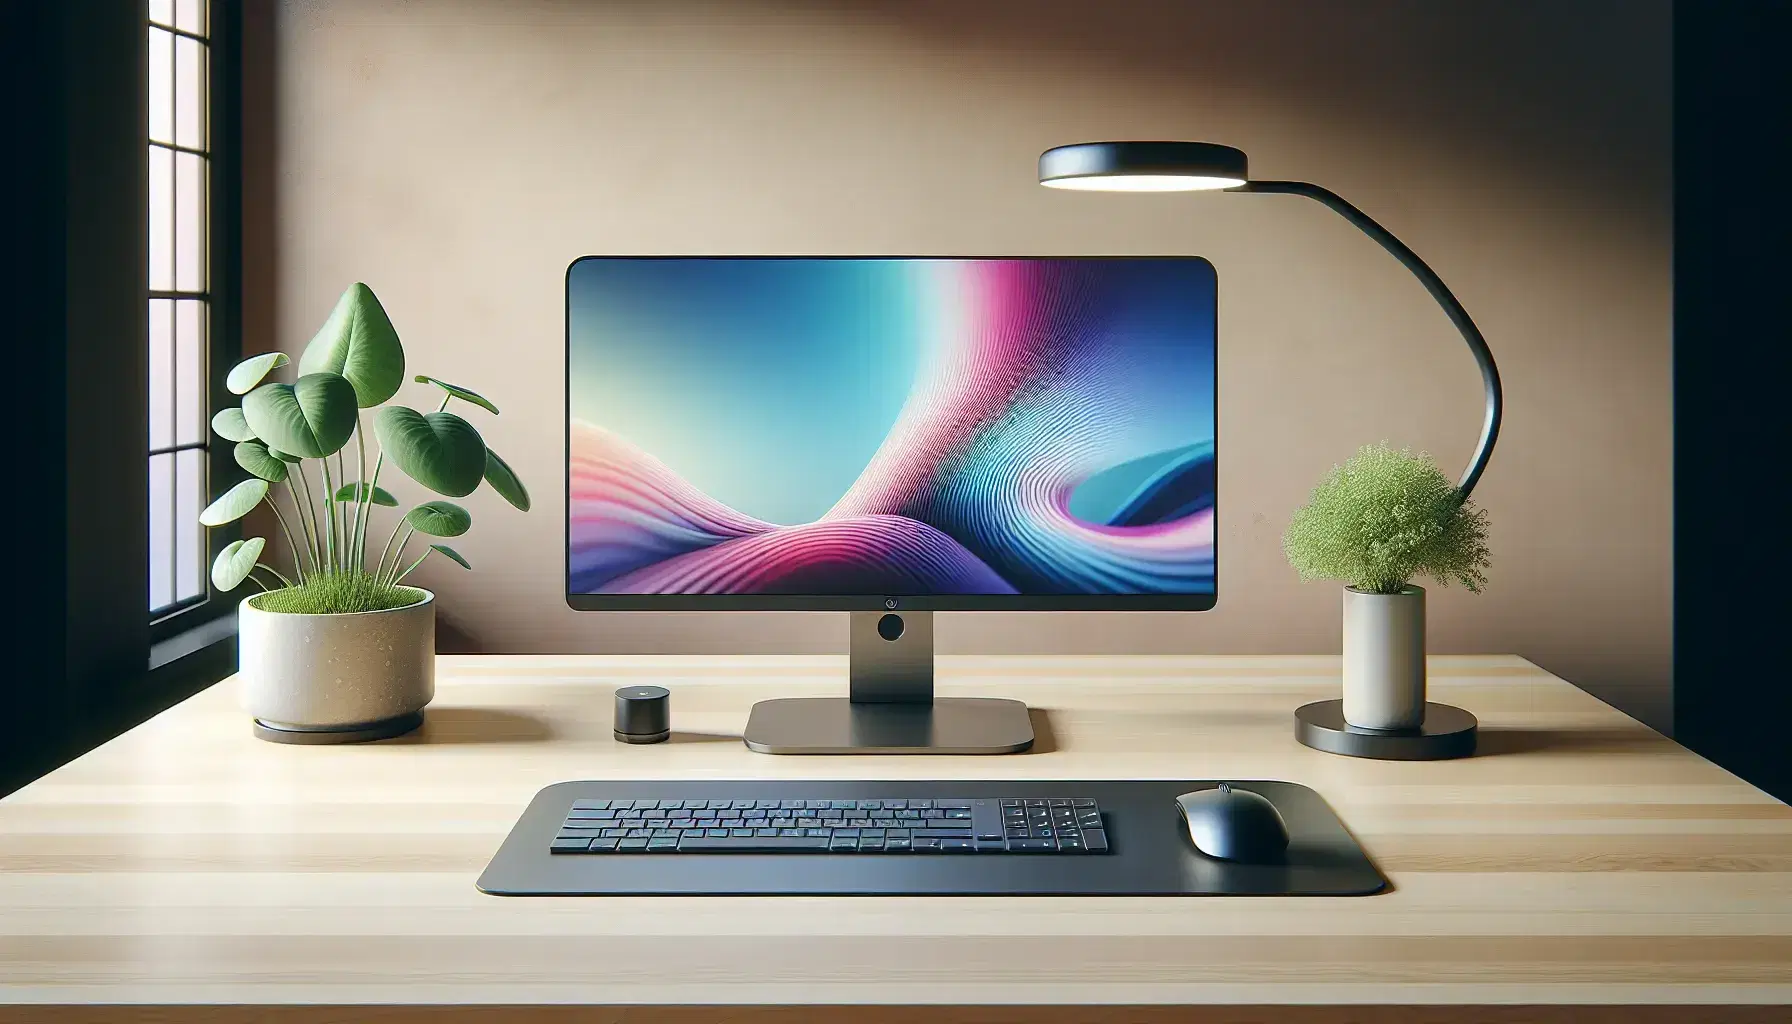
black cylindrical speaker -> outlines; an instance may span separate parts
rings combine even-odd
[[[661,686],[627,686],[616,690],[613,735],[618,741],[634,744],[656,743],[668,739],[670,731],[669,710],[669,691]]]

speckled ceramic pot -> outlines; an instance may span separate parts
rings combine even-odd
[[[418,602],[401,608],[373,612],[338,614],[283,614],[260,610],[253,596],[239,605],[239,670],[244,708],[254,717],[257,736],[277,742],[336,743],[389,737],[411,731],[422,723],[422,710],[434,696],[435,641],[434,594],[418,588],[414,589]]]

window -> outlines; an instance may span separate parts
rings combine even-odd
[[[217,147],[221,140],[213,125],[218,111],[212,2],[208,0],[147,0],[148,331],[147,335],[149,544],[148,607],[151,620],[161,620],[206,603],[210,595],[208,572],[212,547],[197,519],[218,476],[209,431],[215,375],[225,372],[217,287],[228,274],[220,258]]]

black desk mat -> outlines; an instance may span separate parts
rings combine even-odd
[[[505,895],[1368,895],[1384,890],[1386,880],[1321,797],[1308,787],[1286,782],[1250,780],[1048,781],[577,781],[551,785],[538,793],[477,882],[482,893]],[[1111,850],[1106,854],[734,854],[647,853],[551,855],[549,844],[575,800],[729,798],[830,799],[1035,797],[1094,797],[1103,809]],[[1236,864],[1208,858],[1192,848],[1174,797],[1222,782],[1260,793],[1274,802],[1289,827],[1292,842],[1281,864]]]

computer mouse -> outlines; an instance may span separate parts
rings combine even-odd
[[[1192,843],[1201,853],[1220,859],[1239,862],[1275,862],[1289,846],[1289,836],[1284,818],[1270,800],[1257,793],[1221,783],[1215,788],[1178,795],[1177,801]]]

